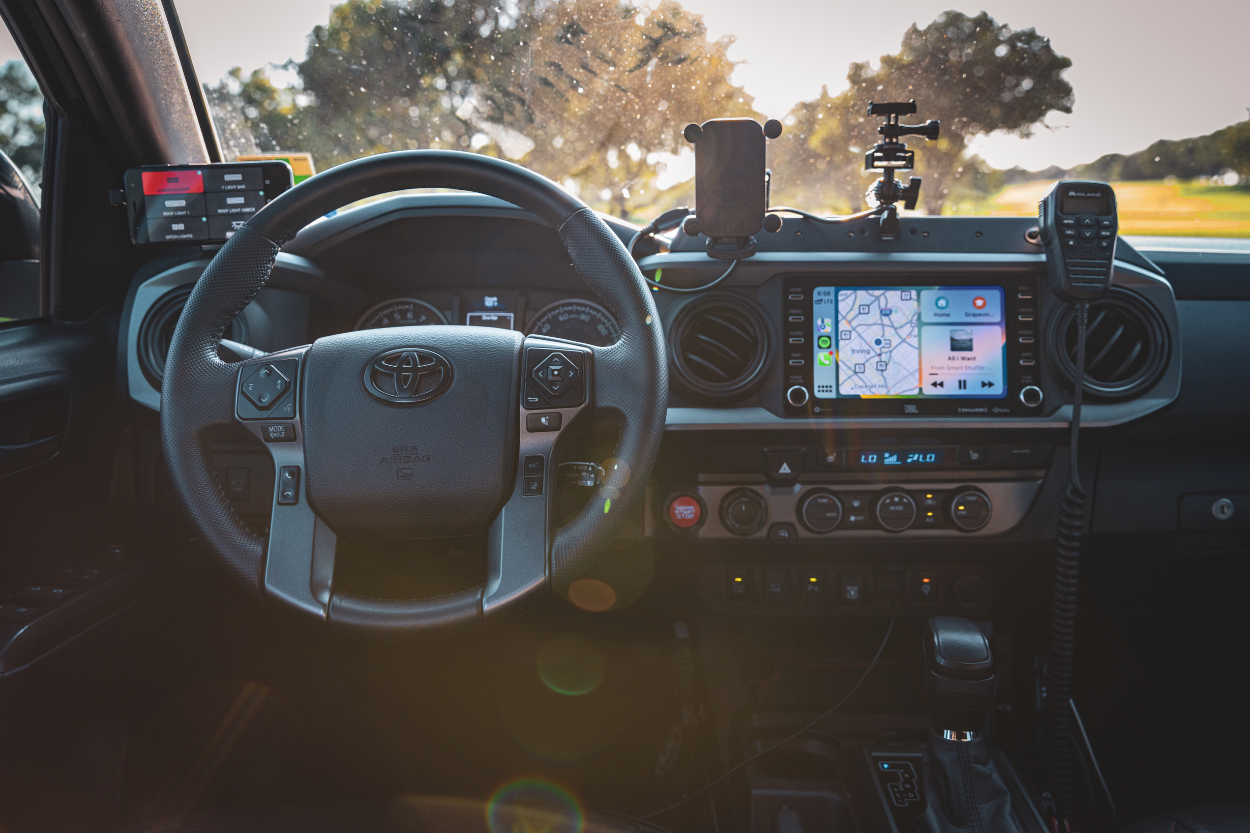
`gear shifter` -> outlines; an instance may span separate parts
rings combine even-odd
[[[926,625],[923,638],[926,669],[926,688],[928,708],[934,731],[947,740],[970,741],[978,737],[984,728],[992,701],[995,679],[993,662],[988,641],[980,629],[972,622],[956,617],[941,616],[931,618]]]
[[[993,699],[995,678],[993,660],[988,640],[975,624],[963,618],[940,616],[929,619],[924,630],[925,673],[928,708],[933,727],[923,762],[925,809],[915,822],[918,833],[961,833],[968,830],[989,833],[1022,833],[1023,829],[1013,813],[1010,793],[990,754],[989,746],[982,735]]]

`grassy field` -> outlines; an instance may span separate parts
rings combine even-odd
[[[1112,182],[1117,195],[1122,234],[1221,237],[1250,237],[1250,188],[1209,186],[1159,181]],[[1038,201],[1051,188],[1052,182],[1040,181],[1009,186],[984,202],[960,204],[954,211],[960,214],[985,214],[1015,216],[1036,214]]]

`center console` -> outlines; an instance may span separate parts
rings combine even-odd
[[[661,521],[672,534],[704,539],[828,540],[837,539],[886,539],[892,536],[950,538],[1003,534],[1017,526],[1024,518],[1040,487],[1053,452],[1050,443],[963,445],[898,441],[890,443],[798,446],[723,446],[692,484],[668,492],[658,509]]]

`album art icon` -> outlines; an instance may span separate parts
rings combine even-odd
[[[971,330],[965,329],[956,329],[950,331],[950,350],[953,352],[970,352],[974,350],[973,341],[973,334]]]

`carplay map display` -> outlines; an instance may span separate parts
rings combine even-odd
[[[814,386],[817,398],[934,397],[959,398],[1000,398],[1006,395],[1004,297],[1001,287],[817,287],[812,295],[815,336]]]

